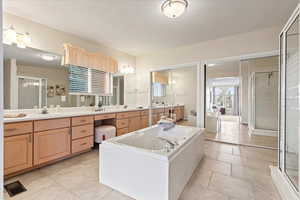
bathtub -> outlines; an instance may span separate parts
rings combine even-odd
[[[177,200],[191,176],[193,172],[201,160],[204,152],[204,139],[203,130],[195,127],[180,126],[176,125],[175,127],[167,131],[163,131],[160,127],[155,126],[144,129],[105,141],[100,145],[99,162],[100,169],[99,177],[100,183],[104,184],[135,199],[142,200]],[[166,140],[176,144],[173,148]]]

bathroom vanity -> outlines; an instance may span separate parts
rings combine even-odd
[[[148,127],[149,117],[149,109],[114,109],[98,112],[96,112],[90,108],[61,108],[61,112],[51,112],[48,114],[40,114],[39,112],[27,111],[27,116],[22,118],[5,118],[4,131],[4,173],[7,178],[18,174],[56,162],[63,159],[71,157],[90,150],[94,144],[94,125],[96,121],[102,121],[102,123],[116,126],[117,130],[117,136],[123,135],[133,131]],[[168,113],[171,107],[158,107],[152,110],[153,123],[156,123],[161,114]],[[184,105],[179,105],[174,107],[175,112],[182,113],[177,120],[183,119]]]

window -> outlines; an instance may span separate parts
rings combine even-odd
[[[70,66],[69,69],[69,92],[75,94],[84,94],[93,95],[108,96],[112,96],[113,92],[112,84],[113,78],[111,73],[109,73],[93,69],[91,69],[83,67],[74,66]]]
[[[156,97],[165,97],[166,95],[166,86],[165,84],[157,83],[153,83],[153,96]]]

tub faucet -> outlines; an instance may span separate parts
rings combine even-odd
[[[174,149],[177,144],[178,146],[178,143],[177,142],[166,139],[167,138],[157,137],[161,140],[167,142],[170,146],[171,149]]]

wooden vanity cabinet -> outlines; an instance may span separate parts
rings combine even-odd
[[[174,110],[174,111],[176,115],[176,121],[179,121],[184,119],[184,106],[176,106]]]
[[[94,116],[84,116],[80,117],[73,117],[72,120],[72,146],[71,150],[72,154],[88,150],[92,148],[94,144]],[[101,118],[101,116],[97,116],[97,119]]]
[[[140,129],[147,128],[149,125],[149,110],[143,110],[145,111],[141,111],[141,118]]]
[[[70,126],[71,122],[70,118],[60,118],[62,119],[39,120],[34,122],[34,165],[38,165],[64,157],[71,154],[71,131]]]
[[[129,112],[125,112],[117,113],[117,119],[116,123],[117,129],[117,136],[118,136],[131,132],[141,129],[141,111],[131,111]]]
[[[33,163],[33,157],[32,159],[33,149],[33,134],[32,136],[33,128],[33,124],[32,120],[27,122],[8,123],[4,124],[4,175],[12,174],[13,173],[32,167]]]
[[[70,154],[70,150],[71,132],[70,128],[65,128],[61,129],[57,129],[39,132],[35,132],[34,135],[34,165],[39,165],[43,163],[47,162],[64,157]]]
[[[141,129],[141,116],[136,116],[138,117],[133,117],[129,118],[128,128],[129,132],[131,132]]]
[[[4,137],[4,175],[6,175],[19,171],[32,167],[33,163],[32,155],[33,151],[33,144],[32,133],[28,134],[20,135],[8,137]]]

